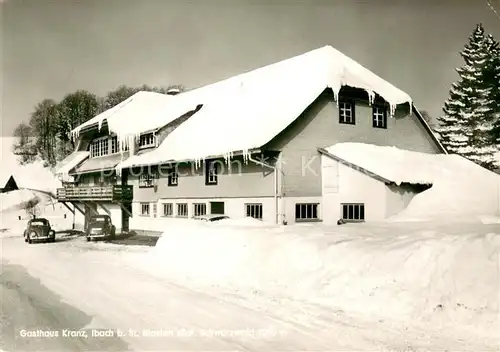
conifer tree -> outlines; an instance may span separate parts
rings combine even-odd
[[[469,37],[469,41],[461,53],[461,55],[465,62],[463,66],[457,69],[460,78],[458,82],[454,83],[450,90],[450,96],[443,106],[444,115],[437,118],[439,123],[437,130],[441,136],[441,140],[444,146],[449,152],[461,155],[483,166],[491,169],[495,167],[494,156],[497,147],[491,145],[491,138],[494,128],[494,115],[491,82],[486,74],[491,65],[491,54],[489,50],[489,44],[482,25],[480,23]]]

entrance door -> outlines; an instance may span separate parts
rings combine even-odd
[[[225,214],[225,211],[224,202],[210,202],[210,213],[213,214]]]

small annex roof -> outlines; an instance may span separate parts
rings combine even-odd
[[[391,105],[391,115],[398,104],[408,103],[412,106],[412,97],[329,45],[298,56],[209,85],[171,97],[171,104],[181,107],[176,112],[202,104],[201,109],[172,132],[157,149],[141,156],[132,156],[117,167],[123,168],[139,165],[157,164],[180,160],[199,160],[211,156],[225,155],[229,157],[232,152],[241,151],[245,154],[250,150],[263,146],[288,126],[327,88],[331,88],[336,99],[342,86],[346,85],[366,90],[371,102],[377,93]]]
[[[71,171],[89,157],[89,152],[85,151],[76,151],[69,155],[64,159],[57,164],[55,168],[55,175],[62,181],[71,181],[70,174]]]
[[[433,184],[438,176],[449,170],[446,166],[452,162],[453,157],[445,154],[430,154],[400,149],[392,146],[380,146],[362,143],[350,143],[339,143],[324,149],[329,154],[345,164],[362,172],[367,171],[370,176],[374,176],[384,182],[399,184],[403,183],[418,184]],[[450,177],[453,175],[450,170]]]

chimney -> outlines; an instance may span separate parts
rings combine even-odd
[[[179,88],[177,88],[173,87],[175,88],[171,88],[165,93],[168,95],[176,95],[182,92],[181,91]]]

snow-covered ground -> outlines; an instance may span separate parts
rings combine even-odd
[[[249,223],[222,223],[173,226],[154,248],[115,245],[106,243],[88,243],[77,237],[52,244],[27,245],[18,237],[2,238],[2,259],[27,268],[28,272],[69,303],[93,317],[86,329],[119,329],[127,334],[123,338],[134,350],[231,350],[274,351],[278,350],[413,351],[447,350],[462,351],[498,351],[500,346],[499,302],[500,298],[499,235],[494,234],[497,225],[425,223],[402,224],[350,225],[330,228],[316,225],[279,227]],[[162,339],[145,336],[147,331],[163,331],[167,336]],[[135,332],[137,336],[128,336],[129,331]]]

